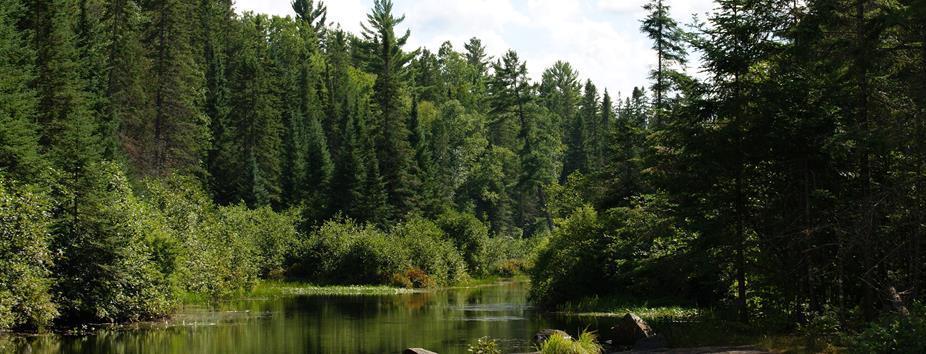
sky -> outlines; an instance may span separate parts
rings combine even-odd
[[[647,75],[657,61],[651,42],[639,29],[644,13],[641,6],[648,0],[394,0],[394,13],[407,15],[398,30],[410,29],[411,33],[406,50],[424,46],[435,52],[443,42],[450,41],[458,51],[463,51],[463,45],[471,36],[480,38],[491,56],[499,57],[509,49],[514,49],[527,64],[530,76],[535,80],[539,80],[544,70],[558,60],[568,61],[578,72],[582,81],[589,78],[602,90],[606,87],[614,97],[619,93],[625,98],[635,86],[648,85]],[[327,0],[328,20],[354,33],[359,33],[361,24],[372,6],[373,0]],[[690,23],[693,13],[703,19],[713,6],[711,0],[663,0],[671,9],[671,14],[681,24]],[[289,0],[236,0],[237,12],[250,11],[282,16],[293,15]]]

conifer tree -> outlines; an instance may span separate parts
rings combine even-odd
[[[236,58],[233,64],[233,101],[231,119],[234,123],[235,140],[238,144],[239,158],[246,163],[238,170],[240,174],[237,182],[239,197],[252,206],[278,205],[281,200],[280,182],[281,166],[279,157],[282,127],[278,101],[278,97],[274,95],[273,68],[266,39],[269,21],[265,16],[246,15],[242,21],[241,34],[242,44],[234,54]]]
[[[151,21],[143,38],[147,48],[152,65],[150,84],[152,88],[154,119],[149,132],[150,141],[143,147],[144,165],[142,169],[145,174],[164,175],[176,170],[200,173],[202,167],[201,162],[210,145],[209,132],[209,117],[201,111],[203,99],[201,93],[205,85],[203,71],[198,65],[197,50],[194,46],[195,13],[195,3],[177,0],[145,0],[141,5]]]
[[[291,6],[297,16],[297,19],[307,24],[314,30],[316,36],[320,38],[325,34],[327,14],[327,7],[324,2],[319,0],[317,4],[312,0],[292,0]]]
[[[406,66],[417,53],[402,50],[410,34],[408,30],[403,36],[397,36],[395,27],[402,23],[404,16],[397,17],[392,13],[393,5],[392,0],[376,0],[372,10],[368,16],[368,23],[363,24],[364,54],[369,70],[376,75],[375,96],[378,106],[378,138],[376,151],[378,155],[379,169],[386,187],[389,203],[392,211],[388,219],[398,219],[417,209],[414,190],[419,184],[413,170],[413,151],[409,142],[410,133],[407,124],[408,109],[403,105],[403,91],[409,72]]]
[[[23,32],[17,30],[17,24],[25,14],[25,9],[19,0],[13,0],[0,3],[0,173],[21,181],[36,181],[43,167],[43,160],[39,153],[37,128],[34,124],[37,102],[36,93],[30,86],[33,82],[35,73],[33,64],[36,60],[35,53],[27,43]]]
[[[653,83],[652,88],[655,96],[653,107],[653,125],[658,127],[663,124],[662,120],[667,108],[667,96],[672,90],[672,83],[680,74],[676,67],[686,65],[685,35],[676,22],[669,14],[670,7],[664,4],[662,0],[652,0],[643,6],[648,15],[642,21],[641,29],[653,42],[653,47],[657,55],[657,64],[650,74]]]

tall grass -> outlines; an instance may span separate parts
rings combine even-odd
[[[598,354],[602,352],[603,348],[597,341],[597,337],[595,333],[587,331],[583,331],[576,339],[567,338],[560,334],[554,334],[544,342],[539,348],[541,354]]]

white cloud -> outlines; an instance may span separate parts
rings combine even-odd
[[[475,36],[482,40],[490,54],[498,57],[510,48],[516,50],[527,63],[532,77],[538,80],[543,70],[558,60],[568,61],[585,77],[592,79],[601,90],[608,88],[614,96],[619,90],[626,96],[633,87],[646,84],[648,73],[655,60],[649,41],[639,30],[639,20],[643,15],[642,6],[646,0],[394,0],[396,13],[406,15],[406,21],[399,27],[411,29],[410,48],[422,46],[435,50],[445,41],[450,41],[459,51],[468,39]],[[327,0],[328,21],[340,23],[346,30],[358,33],[373,0]],[[712,0],[664,0],[672,9],[672,15],[681,24],[689,22],[692,13],[704,14],[712,9]],[[280,15],[292,14],[288,0],[239,0],[235,8]]]

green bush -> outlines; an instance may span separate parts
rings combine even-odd
[[[222,214],[222,225],[239,238],[250,244],[248,249],[256,252],[256,264],[259,276],[266,279],[273,278],[281,278],[285,272],[286,262],[294,257],[294,248],[298,239],[297,226],[300,211],[275,212],[269,207],[263,207],[256,209],[250,209],[243,205],[236,206],[219,208]]]
[[[692,256],[689,251],[695,237],[674,226],[677,222],[663,215],[670,215],[665,209],[670,207],[664,197],[657,195],[648,195],[637,199],[631,207],[614,208],[600,214],[590,207],[579,208],[566,220],[557,219],[559,226],[539,248],[531,273],[532,282],[531,295],[534,300],[548,306],[591,296],[616,294],[672,298],[680,296],[695,298],[702,292],[712,294],[720,291],[697,281],[710,272],[718,272],[715,265],[700,263],[706,258]]]
[[[330,220],[320,227],[305,240],[301,248],[302,268],[309,280],[332,284],[386,284],[392,282],[395,275],[404,273],[411,267],[408,250],[381,231],[370,225],[361,226],[349,220]]]
[[[450,211],[441,215],[436,222],[440,228],[454,244],[461,254],[466,263],[468,272],[472,275],[480,276],[488,273],[489,269],[487,262],[488,228],[472,214]]]
[[[248,289],[257,281],[259,269],[261,252],[253,242],[243,235],[242,229],[253,230],[251,226],[243,227],[242,222],[248,218],[232,211],[226,213],[216,207],[195,180],[186,177],[172,176],[159,181],[151,180],[147,182],[147,201],[166,218],[171,233],[182,251],[178,255],[176,262],[178,267],[177,282],[182,285],[184,291],[191,293],[205,294],[214,299],[225,297],[235,292]]]
[[[465,262],[454,244],[435,223],[422,219],[414,219],[396,226],[388,234],[371,225],[360,225],[348,219],[335,219],[324,223],[299,244],[298,264],[294,266],[292,274],[310,281],[328,284],[381,284],[408,287],[429,287],[453,284],[467,277]]]
[[[862,332],[855,336],[847,338],[846,343],[850,353],[926,353],[926,316],[926,308],[920,304],[913,307],[910,316],[902,316],[894,314],[887,315],[879,321],[871,323]]]
[[[543,237],[519,238],[506,237],[489,238],[488,243],[486,257],[489,273],[493,275],[508,277],[524,273],[531,268],[534,254],[537,247]]]
[[[164,218],[158,211],[139,201],[129,186],[121,167],[115,164],[103,163],[90,168],[80,176],[65,176],[61,179],[66,187],[57,189],[58,208],[56,212],[54,251],[62,255],[55,265],[56,282],[54,287],[55,300],[61,311],[61,320],[66,323],[81,323],[91,321],[123,322],[160,317],[170,312],[174,305],[175,293],[172,281],[178,249]]]
[[[423,219],[414,219],[394,227],[392,233],[409,251],[410,259],[413,266],[423,270],[429,277],[433,279],[436,285],[449,285],[463,280],[466,276],[466,265],[460,253],[455,247],[454,243],[448,240],[442,230],[433,222]]]
[[[51,236],[49,232],[50,222],[50,202],[47,197],[28,186],[7,182],[0,175],[0,330],[12,328],[43,328],[57,315],[57,310],[51,298],[49,290],[51,286],[50,271],[52,259],[49,247]]]
[[[604,237],[605,231],[597,213],[589,206],[576,211],[567,219],[561,222],[559,226],[542,246],[531,272],[531,298],[543,305],[555,305],[571,299],[577,299],[603,292],[608,284],[606,275],[601,269],[607,258],[602,250],[607,249],[608,244]]]

